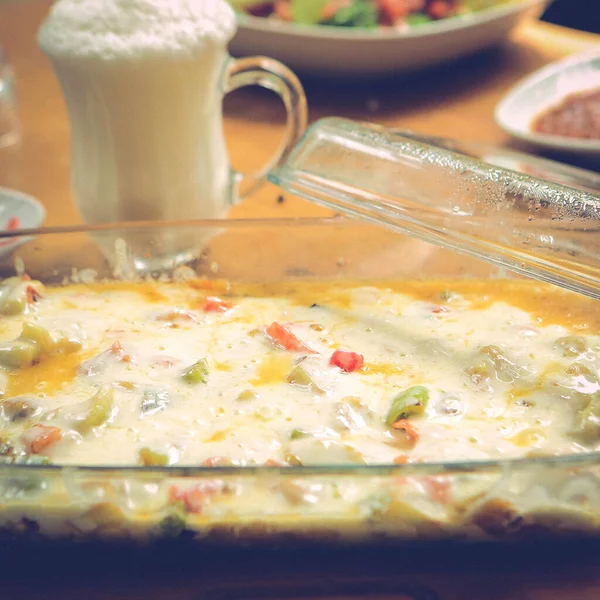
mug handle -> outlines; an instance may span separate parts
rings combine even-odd
[[[239,195],[239,200],[253,193],[264,182],[269,171],[274,168],[283,165],[304,132],[307,124],[307,102],[303,87],[295,74],[283,64],[273,59],[266,57],[257,56],[238,59],[230,59],[227,67],[224,88],[225,94],[243,87],[255,85],[268,89],[279,95],[285,106],[287,114],[286,132],[279,150],[273,159],[263,168],[257,172],[248,174],[234,172],[234,181],[236,194],[243,183],[245,188]]]

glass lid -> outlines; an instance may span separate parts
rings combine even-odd
[[[558,285],[600,299],[600,197],[592,191],[600,188],[600,178],[593,173],[518,153],[450,143],[446,140],[440,140],[336,118],[319,120],[310,127],[285,164],[269,174],[271,181],[291,192],[361,220],[368,221],[489,262],[526,276]]]

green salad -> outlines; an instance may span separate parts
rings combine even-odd
[[[506,3],[515,0],[269,0],[229,0],[236,11],[259,17],[272,18],[284,21],[312,25],[322,25],[359,28],[417,26]]]

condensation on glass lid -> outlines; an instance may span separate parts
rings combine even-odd
[[[370,222],[485,261],[521,274],[600,299],[600,197],[590,192],[551,182],[477,160],[465,155],[401,136],[381,127],[328,117],[311,126],[284,166],[271,172],[269,179],[286,190],[360,220]]]

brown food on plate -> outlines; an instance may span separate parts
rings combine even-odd
[[[536,117],[532,125],[532,132],[584,139],[600,139],[600,87],[592,90],[587,90],[569,95],[558,104],[546,110]]]

